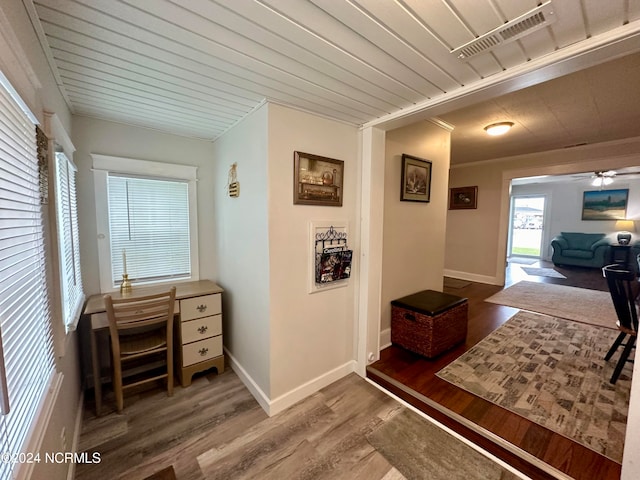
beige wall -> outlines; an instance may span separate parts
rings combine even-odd
[[[444,259],[450,149],[450,131],[426,120],[407,127],[386,132],[386,152],[384,202],[384,222],[381,305],[381,331],[390,328],[390,301],[425,289],[442,290]],[[431,198],[429,203],[406,202],[400,201],[401,167],[401,157],[404,153],[432,161]]]
[[[269,307],[269,267],[267,154],[268,108],[265,104],[213,143],[211,161],[214,169],[213,202],[199,207],[215,218],[214,236],[207,243],[215,253],[218,269],[216,280],[225,290],[223,297],[224,345],[236,364],[244,370],[243,380],[254,383],[254,395],[259,399],[270,396],[270,353],[271,349]],[[237,162],[237,177],[240,184],[240,196],[235,198],[229,197],[226,190],[229,167]]]
[[[449,187],[478,185],[478,210],[449,211],[447,217],[445,264],[445,273],[451,276],[488,283],[503,284],[506,253],[510,179],[529,176],[588,172],[639,165],[640,157],[640,138],[626,140],[500,159],[472,164],[452,165]]]
[[[357,165],[358,159],[358,133],[355,127],[277,105],[271,104],[269,108],[269,225],[271,348],[271,391],[273,399],[320,378],[354,360],[354,312],[358,238],[356,234],[358,191]],[[349,222],[349,247],[355,248],[353,274],[346,287],[309,294],[311,242],[309,228],[309,221]],[[293,151],[300,151],[345,161],[343,207],[293,205]]]
[[[200,277],[204,279],[214,279],[216,272],[213,250],[207,247],[214,235],[214,219],[211,213],[214,187],[213,174],[212,143],[164,133],[153,130],[81,116],[74,116],[72,139],[76,148],[74,160],[78,168],[77,187],[81,258],[84,285],[87,295],[100,293],[98,253],[94,184],[92,170],[92,153],[120,157],[169,163],[197,166],[198,232]]]

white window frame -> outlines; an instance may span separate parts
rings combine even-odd
[[[198,233],[197,210],[197,167],[193,166],[174,164],[96,154],[91,154],[93,161],[94,187],[96,203],[96,218],[98,249],[100,288],[103,293],[115,291],[119,288],[113,285],[111,254],[111,244],[109,230],[108,199],[108,179],[109,173],[116,173],[126,175],[135,175],[150,178],[181,180],[188,182],[191,277],[179,280],[171,279],[155,282],[153,284],[170,283],[176,283],[199,280]]]
[[[60,288],[60,292],[57,293],[59,315],[67,333],[75,331],[79,321],[86,296],[82,284],[82,275],[80,269],[80,246],[75,244],[74,253],[77,260],[75,264],[76,281],[80,283],[80,294],[73,311],[67,318],[65,314],[65,301],[66,295],[65,286],[68,276],[64,269],[65,264],[62,250],[64,246],[62,242],[63,234],[59,220],[58,178],[58,165],[57,150],[62,150],[68,163],[68,168],[77,173],[77,168],[72,159],[75,148],[57,114],[45,112],[45,123],[50,141],[54,144],[49,160],[49,165],[53,181],[53,187],[49,190],[54,192],[50,197],[50,203],[53,207],[49,214],[54,227],[51,232],[56,236],[52,241],[52,245],[56,250],[55,260]],[[76,210],[75,215],[77,221],[77,187],[75,203]],[[77,175],[72,179],[67,179],[76,182]],[[59,343],[57,348],[63,348]]]

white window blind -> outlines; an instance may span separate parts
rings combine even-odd
[[[0,388],[3,398],[0,420],[0,452],[22,452],[29,431],[54,372],[54,364],[50,312],[45,275],[45,259],[35,132],[34,124],[19,106],[17,95],[0,73],[0,330],[2,350],[0,360],[0,375],[5,372],[5,382]],[[0,479],[11,479],[20,464],[0,462]]]
[[[84,295],[80,265],[79,239],[76,190],[76,167],[64,153],[59,152],[55,154],[56,166],[56,203],[61,289],[63,321],[68,331],[74,329],[81,312],[84,301]]]
[[[112,275],[113,286],[121,284],[126,251],[126,271],[132,283],[155,282],[170,279],[191,278],[190,236],[189,225],[189,193],[187,181],[134,177],[110,173],[108,177],[108,196]]]

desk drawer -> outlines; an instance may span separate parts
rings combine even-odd
[[[180,301],[181,320],[185,321],[197,318],[219,314],[221,313],[221,294],[213,294],[185,299]]]
[[[222,334],[222,315],[216,315],[192,320],[181,323],[181,339],[183,345],[196,341]]]
[[[218,335],[218,336],[206,339],[186,345],[182,346],[183,358],[183,367],[194,364],[220,356],[223,352],[222,335]]]

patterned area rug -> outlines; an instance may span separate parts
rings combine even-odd
[[[566,279],[567,277],[552,268],[523,267],[519,267],[528,275],[537,276]]]
[[[521,281],[488,298],[484,301],[572,320],[617,330],[616,324],[617,318],[609,292],[598,291],[560,285],[525,281]]]
[[[437,376],[465,390],[571,439],[619,463],[622,459],[631,381],[632,366],[628,362],[615,386],[608,383],[620,353],[607,362],[602,359],[619,332],[529,312],[520,312],[497,330],[439,372]]]

